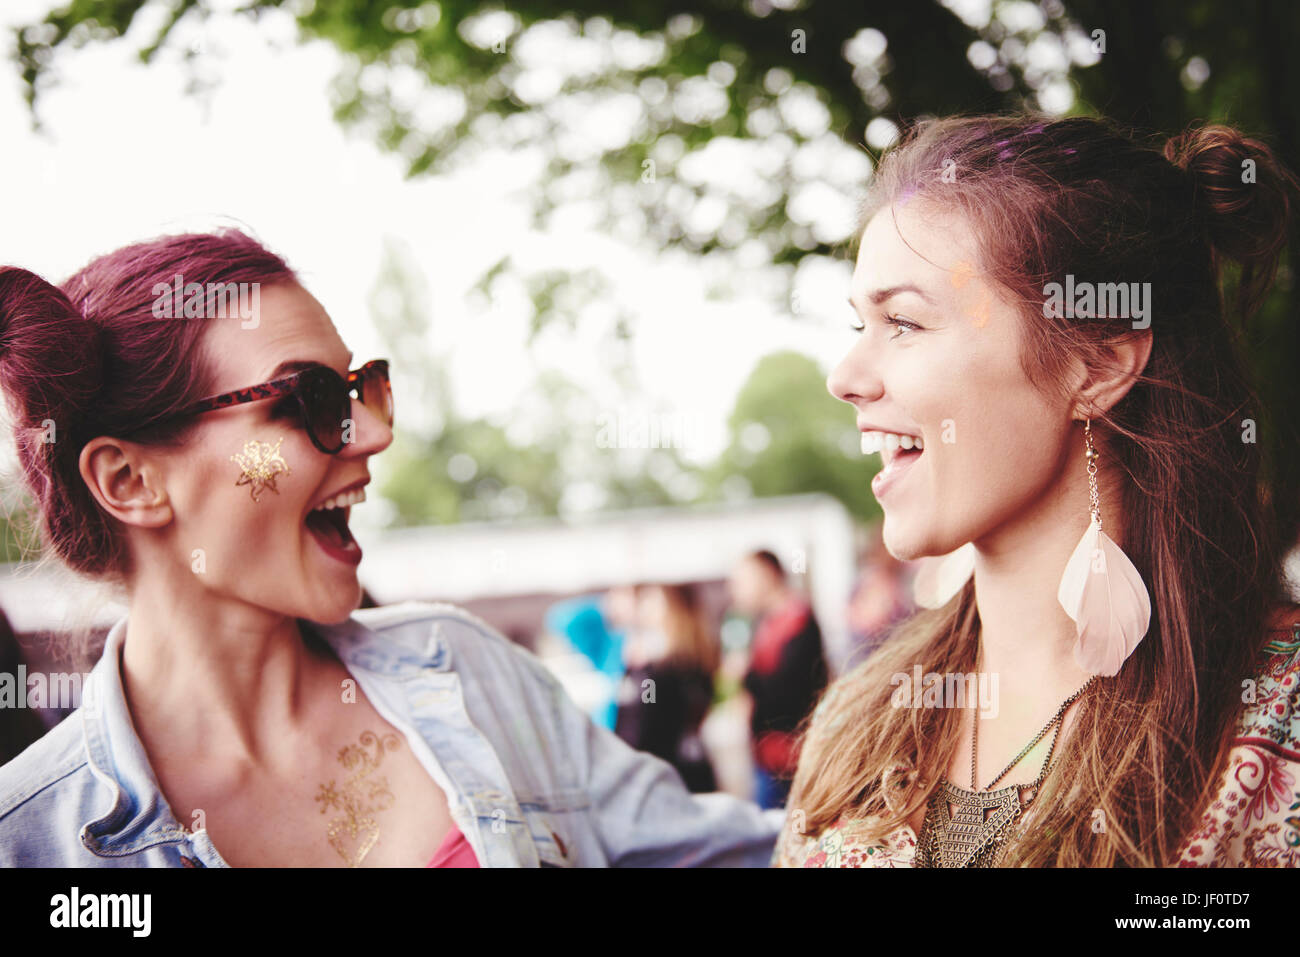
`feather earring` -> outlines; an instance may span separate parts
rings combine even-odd
[[[1088,418],[1084,430],[1090,497],[1090,523],[1067,563],[1058,590],[1058,600],[1077,628],[1078,639],[1074,651],[1076,662],[1092,675],[1114,676],[1148,631],[1151,610],[1150,597],[1139,573],[1122,549],[1102,530],[1097,479],[1097,455]]]

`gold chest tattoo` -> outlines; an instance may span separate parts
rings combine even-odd
[[[342,812],[329,820],[327,832],[329,842],[350,867],[357,867],[379,840],[379,825],[375,815],[393,806],[395,799],[386,777],[375,774],[386,751],[391,752],[400,749],[399,737],[392,732],[381,735],[367,731],[361,734],[358,744],[349,744],[340,749],[338,759],[343,768],[352,773],[338,786],[333,778],[327,784],[322,784],[316,797],[322,816],[332,810]]]

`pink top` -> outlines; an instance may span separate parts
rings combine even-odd
[[[469,843],[454,823],[427,867],[454,868],[476,868],[480,865]]]

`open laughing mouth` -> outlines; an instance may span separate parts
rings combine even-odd
[[[861,447],[864,454],[880,453],[884,467],[872,478],[872,491],[878,498],[895,485],[924,453],[924,441],[922,436],[874,430],[866,430],[862,432]]]
[[[348,524],[352,505],[365,501],[364,487],[357,487],[333,496],[311,510],[305,519],[305,523],[314,540],[328,556],[344,563],[355,566],[362,560],[362,550],[353,537]]]

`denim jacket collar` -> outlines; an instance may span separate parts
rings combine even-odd
[[[107,813],[84,824],[79,835],[82,845],[100,857],[127,856],[154,845],[184,841],[191,833],[175,818],[165,799],[133,723],[126,700],[122,678],[122,657],[128,620],[125,616],[109,630],[102,655],[84,686],[80,711],[88,763],[93,773],[108,787],[113,801]],[[418,647],[392,639],[352,618],[331,626],[301,620],[299,624],[321,635],[346,665],[353,665],[388,676],[402,676],[430,670],[442,672],[451,671],[451,649],[436,622]]]
[[[128,619],[123,618],[109,631],[101,657],[84,686],[80,711],[88,761],[92,771],[109,789],[113,799],[108,813],[83,825],[79,837],[85,847],[102,858],[129,855],[153,845],[185,839],[186,831],[170,812],[131,719],[122,684],[121,657]]]
[[[300,627],[311,629],[322,636],[345,664],[353,664],[388,676],[407,675],[430,669],[441,672],[452,671],[452,651],[438,623],[433,623],[422,641],[408,643],[390,638],[382,630],[384,618],[372,619],[376,628],[372,628],[351,617],[338,624],[328,625],[299,620]],[[405,606],[394,606],[399,613]]]

